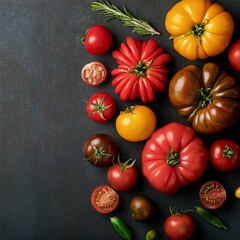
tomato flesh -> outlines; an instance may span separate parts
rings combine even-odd
[[[91,196],[91,203],[95,210],[99,212],[100,213],[106,214],[111,212],[115,210],[117,207],[119,203],[119,197],[118,195],[110,186],[106,185],[100,185],[94,190]]]
[[[100,62],[93,62],[86,64],[82,69],[81,74],[83,81],[88,85],[93,86],[97,86],[99,85],[106,79],[107,73],[106,67]]]
[[[203,206],[208,209],[219,209],[224,203],[227,197],[225,189],[222,184],[221,184],[217,181],[208,181],[202,186],[199,192],[200,200]]]

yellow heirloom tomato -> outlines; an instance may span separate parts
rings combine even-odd
[[[116,120],[116,129],[119,135],[126,140],[132,142],[139,142],[145,140],[151,136],[156,127],[156,123],[157,121],[155,113],[148,107],[143,105],[138,105],[136,106],[132,106],[128,108],[124,111],[120,112]]]
[[[166,16],[165,23],[166,30],[171,34],[170,39],[172,39],[174,48],[179,54],[190,60],[205,59],[210,56],[215,56],[224,51],[231,41],[234,28],[234,22],[231,14],[224,9],[220,4],[211,2],[211,0],[182,0],[173,6],[167,14]]]

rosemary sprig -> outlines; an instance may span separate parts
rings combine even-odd
[[[117,19],[118,19],[122,21],[124,26],[131,27],[133,27],[133,32],[135,32],[140,35],[152,35],[161,34],[155,30],[149,23],[148,21],[136,18],[128,11],[125,5],[123,5],[123,10],[120,10],[118,7],[106,0],[105,2],[101,0],[102,1],[95,1],[91,2],[91,7],[92,11],[100,11],[102,15],[103,14],[107,16],[109,18],[106,20]]]

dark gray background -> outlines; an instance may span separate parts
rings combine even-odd
[[[234,191],[239,185],[239,170],[229,173],[219,173],[210,167],[200,180],[182,189],[174,195],[164,195],[153,190],[141,174],[141,153],[144,143],[129,143],[121,139],[116,133],[114,119],[107,124],[98,124],[89,120],[85,111],[85,100],[98,91],[107,91],[115,97],[118,105],[118,112],[127,106],[141,103],[140,101],[128,102],[121,102],[111,86],[111,76],[100,86],[93,88],[84,84],[79,73],[85,64],[95,60],[102,61],[109,71],[117,66],[110,52],[101,56],[96,56],[88,54],[81,44],[80,38],[87,28],[95,24],[103,24],[111,30],[114,36],[114,50],[128,35],[144,40],[150,39],[150,36],[140,37],[129,28],[123,27],[120,21],[105,21],[106,17],[90,10],[90,0],[0,0],[0,99],[1,107],[0,128],[1,144],[0,167],[0,240],[36,240],[119,239],[111,228],[109,217],[114,216],[122,217],[132,229],[137,240],[145,239],[146,232],[151,228],[157,229],[161,235],[161,239],[166,239],[163,230],[163,223],[169,212],[169,204],[180,209],[192,209],[200,204],[198,197],[198,190],[205,181],[213,179],[219,180],[226,187],[228,198],[223,208],[214,212],[230,227],[228,231],[216,229],[194,214],[190,213],[196,222],[196,232],[193,239],[216,239],[223,240],[227,239],[238,240],[240,235],[240,224],[239,219],[240,201],[234,197]],[[84,161],[82,148],[85,140],[95,133],[106,133],[115,138],[123,155],[127,158],[136,157],[140,178],[138,186],[128,193],[120,193],[120,206],[114,213],[106,215],[99,214],[92,208],[89,199],[94,188],[101,184],[107,183],[106,176],[107,169],[96,168]],[[123,3],[136,16],[148,20],[162,35],[154,37],[159,43],[172,57],[169,78],[180,68],[193,63],[202,66],[204,62],[212,61],[217,63],[235,77],[240,79],[240,74],[231,68],[227,59],[227,51],[216,57],[201,61],[189,62],[174,51],[164,26],[165,14],[178,1],[138,0],[124,1],[110,0],[121,8]],[[140,223],[132,220],[129,208],[131,198],[144,193],[153,200],[159,210],[157,220],[147,223]],[[157,95],[155,102],[147,104],[157,115],[159,127],[173,121],[187,124],[185,119],[179,116],[169,102],[167,92]],[[238,0],[218,0],[232,15],[236,24],[233,40],[239,38],[239,18],[240,6]],[[234,127],[219,134],[208,136],[201,136],[208,146],[217,138],[226,137],[240,142],[238,123]]]

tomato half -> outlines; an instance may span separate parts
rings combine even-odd
[[[190,239],[193,234],[195,230],[195,223],[192,217],[189,215],[185,213],[184,214],[172,215],[171,215],[165,220],[164,225],[164,231],[167,236],[170,240],[186,240]]]
[[[91,164],[96,167],[105,167],[110,165],[115,157],[117,156],[118,152],[117,144],[116,143],[114,139],[110,136],[106,134],[95,134],[88,138],[85,143],[83,148],[85,160],[86,160]]]
[[[200,200],[203,206],[208,209],[219,209],[224,203],[227,197],[225,189],[222,184],[217,181],[209,181],[205,183],[204,183],[200,189],[199,194]]]
[[[234,29],[234,22],[231,14],[224,9],[224,7],[217,3],[214,3],[210,0],[197,0],[197,2],[192,0],[181,0],[183,1],[178,1],[166,15],[165,24],[167,31],[171,34],[170,39],[172,39],[174,48],[179,54],[190,60],[205,59],[210,56],[216,56],[225,50],[231,41]]]
[[[239,39],[234,42],[233,43],[230,47],[228,53],[228,58],[231,65],[236,71],[240,72],[240,39]]]
[[[236,169],[240,166],[240,145],[233,141],[228,139],[219,139],[215,141],[214,141],[210,147],[210,157],[209,155],[211,165],[215,168],[220,171],[227,172],[232,171]]]
[[[82,37],[81,39],[83,44],[85,48],[89,53],[98,55],[106,53],[111,47],[112,45],[113,39],[112,34],[105,26],[99,25],[95,25],[91,27],[90,27]]]
[[[106,68],[103,63],[99,62],[92,62],[87,64],[82,68],[81,72],[81,76],[84,82],[88,85],[93,86],[97,86],[101,84],[106,78],[107,74],[107,72]]]
[[[126,140],[132,142],[139,142],[145,140],[150,137],[153,132],[155,129],[157,120],[156,117],[155,113],[148,107],[143,105],[139,105],[135,106],[132,106],[128,108],[124,111],[120,112],[116,120],[116,129],[119,135]]]
[[[180,187],[185,186],[199,179],[205,171],[208,163],[208,151],[203,141],[197,136],[193,129],[177,122],[172,122],[158,129],[152,134],[150,139],[146,143],[142,152],[142,170],[145,177],[154,188],[160,192],[169,194],[177,192]]]
[[[111,95],[106,92],[99,92],[97,93],[96,93],[89,98],[86,105],[86,109],[87,113],[90,118],[91,119],[96,122],[107,122],[111,119],[112,119],[116,111],[116,103],[114,99]]]
[[[115,210],[117,207],[119,203],[119,197],[118,195],[110,186],[106,185],[100,185],[92,192],[91,199],[91,203],[95,210],[101,213],[106,214],[111,212]]]
[[[136,184],[138,179],[138,174],[137,169],[134,165],[136,160],[130,159],[125,162],[122,162],[118,154],[118,162],[116,163],[114,162],[112,166],[108,169],[107,174],[107,179],[109,183],[114,189],[119,191],[124,192],[131,190]]]

